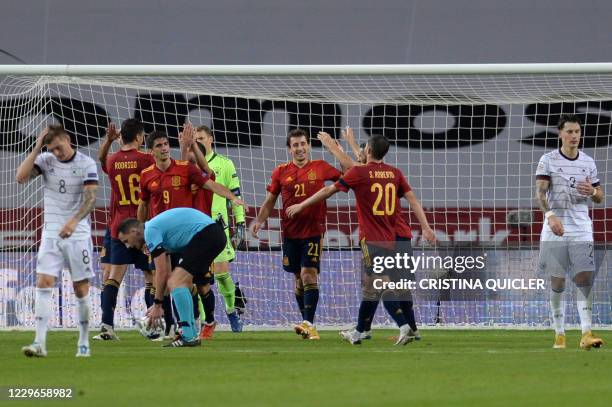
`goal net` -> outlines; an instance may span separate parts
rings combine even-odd
[[[160,129],[169,135],[177,158],[177,135],[185,121],[213,128],[216,152],[229,157],[236,166],[244,199],[250,206],[246,217],[249,228],[265,196],[271,172],[277,165],[290,160],[285,143],[287,132],[300,127],[312,136],[312,157],[340,166],[315,138],[323,130],[339,140],[346,125],[352,127],[359,142],[365,142],[370,134],[382,134],[392,142],[386,162],[401,168],[421,202],[441,244],[433,248],[421,240],[419,223],[403,201],[413,234],[414,255],[483,256],[486,266],[481,273],[503,285],[479,291],[432,285],[414,291],[416,319],[420,324],[547,327],[550,323],[548,279],[545,290],[503,286],[504,281],[544,278],[538,270],[539,236],[543,217],[534,200],[535,169],[542,154],[558,148],[557,122],[562,113],[577,113],[583,123],[582,149],[595,160],[605,196],[603,204],[589,206],[594,228],[594,255],[597,271],[594,287],[593,324],[611,326],[612,267],[608,250],[612,237],[610,162],[612,121],[612,67],[607,65],[491,66],[204,67],[25,67],[20,75],[17,67],[5,67],[0,84],[0,218],[0,328],[32,327],[36,256],[43,220],[41,179],[19,186],[15,181],[15,171],[32,147],[36,136],[47,124],[60,123],[68,130],[77,149],[95,159],[109,123],[136,117],[144,123],[147,132]],[[257,239],[249,234],[246,250],[239,250],[230,270],[248,299],[245,323],[252,326],[285,326],[300,319],[294,295],[294,278],[283,270],[279,212],[275,210]],[[320,325],[353,325],[360,300],[358,227],[353,194],[338,194],[328,201],[328,215],[319,286],[321,291],[316,323]],[[132,327],[133,319],[144,314],[143,279],[139,270],[128,271],[119,295],[115,321],[117,327]],[[74,327],[76,312],[69,271],[65,269],[54,292],[54,327]],[[108,219],[110,192],[107,178],[100,170],[101,182],[93,221],[94,245],[100,247]],[[416,275],[416,280],[471,279],[475,275],[446,264]],[[92,326],[99,325],[101,276],[96,254],[96,277],[92,283]],[[571,283],[566,290],[568,323],[578,323]],[[217,320],[226,322],[218,295]],[[381,309],[375,323],[389,323]]]

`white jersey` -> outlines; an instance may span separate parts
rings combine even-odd
[[[575,159],[566,158],[559,149],[545,154],[540,159],[536,172],[537,179],[546,179],[550,181],[547,197],[550,210],[552,210],[562,223],[564,228],[564,234],[582,234],[587,232],[592,234],[592,222],[589,216],[588,197],[579,193],[576,188],[577,183],[588,180],[595,187],[600,185],[594,160],[584,152],[580,151]],[[543,231],[550,231],[548,224],[545,220]]]
[[[44,215],[43,238],[58,238],[59,232],[69,219],[75,215],[83,203],[83,186],[87,183],[98,183],[98,174],[95,161],[89,157],[77,151],[70,161],[61,162],[52,154],[48,152],[41,153],[35,160],[35,165],[42,173],[44,188]],[[91,236],[91,228],[90,217],[86,216],[78,224],[72,236],[73,239],[83,239]]]

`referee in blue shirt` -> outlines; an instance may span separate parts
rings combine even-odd
[[[222,226],[213,221],[211,217],[195,209],[189,208],[174,208],[163,212],[144,224],[136,219],[130,218],[122,222],[119,228],[118,237],[127,247],[142,250],[145,244],[154,261],[156,270],[154,279],[155,289],[155,302],[146,313],[152,321],[156,321],[163,316],[162,300],[167,287],[169,290],[179,315],[180,338],[164,346],[169,347],[185,347],[200,346],[200,341],[195,326],[191,289],[194,276],[206,273],[213,261],[226,246],[226,235]],[[177,265],[172,272],[168,254],[178,253]]]

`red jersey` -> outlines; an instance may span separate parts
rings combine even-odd
[[[193,208],[199,210],[207,215],[212,217],[212,203],[214,194],[212,191],[194,184],[191,188],[193,196]],[[215,176],[214,172],[209,176],[211,180],[215,181]],[[207,176],[208,174],[202,170],[202,176]]]
[[[143,170],[141,174],[141,200],[150,202],[149,209],[149,216],[151,218],[168,209],[182,207],[193,207],[193,199],[191,187],[194,184],[201,187],[209,180],[208,176],[204,175],[200,169],[187,161],[180,161],[171,159],[171,163],[166,171],[161,171],[155,164]]]
[[[111,238],[118,238],[118,228],[122,221],[128,218],[135,218],[137,213],[137,209],[140,202],[140,172],[154,163],[154,159],[152,155],[133,149],[124,151],[120,150],[108,157],[102,168],[109,178],[111,187],[110,220]]]
[[[341,172],[323,160],[313,160],[301,168],[291,162],[280,165],[272,172],[271,182],[266,188],[268,192],[276,195],[281,194],[282,199],[281,224],[283,235],[288,238],[295,239],[302,239],[319,236],[325,232],[325,225],[327,208],[325,201],[320,202],[305,209],[292,219],[286,217],[286,210],[289,206],[300,203],[316,193],[325,186],[325,181],[336,181],[341,177]]]
[[[412,239],[413,235],[405,217],[405,214],[401,207],[400,201],[398,196],[398,203],[397,201],[398,214],[397,219],[395,225],[395,233],[397,237]]]
[[[368,242],[394,242],[396,237],[396,224],[398,216],[401,212],[398,199],[411,189],[400,170],[384,163],[369,163],[364,165],[352,167],[335,185],[340,190],[346,192],[352,188],[356,198],[360,240],[364,239]]]

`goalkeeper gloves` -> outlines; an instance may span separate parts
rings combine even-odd
[[[236,250],[244,250],[245,246],[245,238],[246,236],[245,231],[246,229],[245,222],[240,222],[235,225],[234,232],[231,239],[233,245]]]

